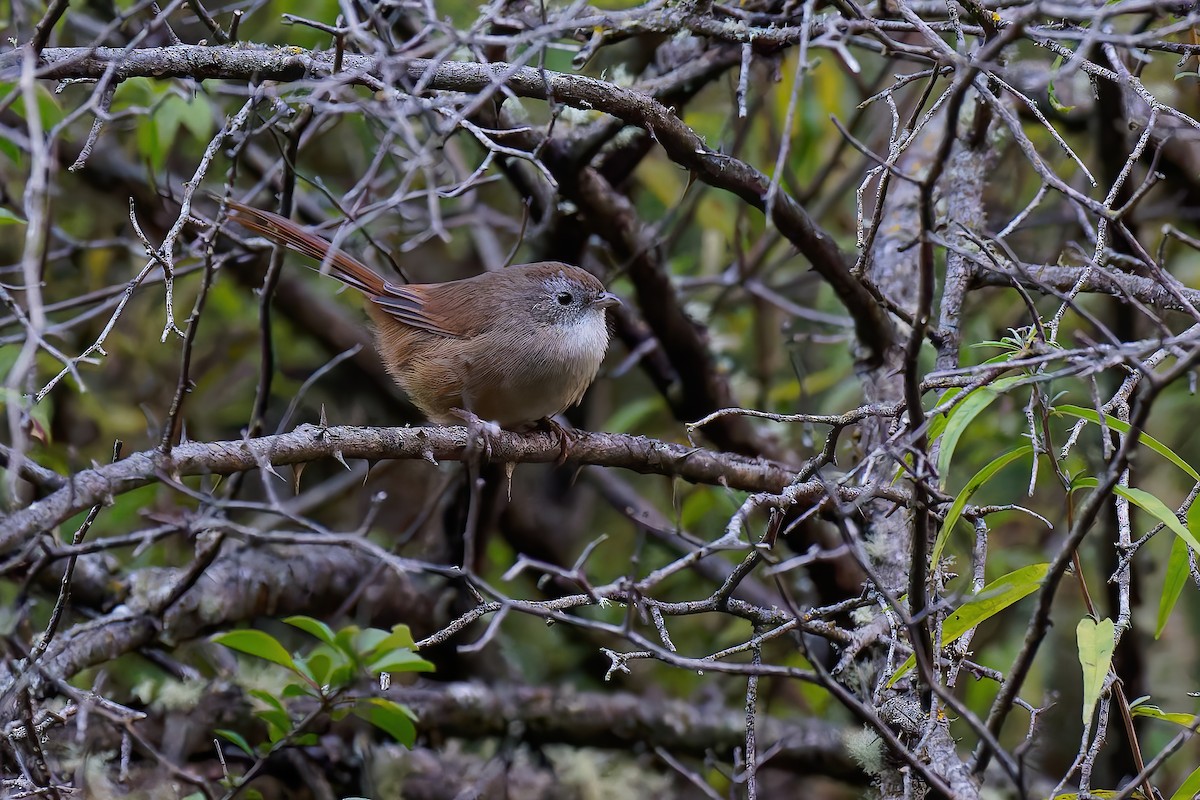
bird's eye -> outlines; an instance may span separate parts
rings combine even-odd
[[[564,291],[557,294],[556,301],[563,306],[567,306],[571,304],[574,298],[572,294]]]

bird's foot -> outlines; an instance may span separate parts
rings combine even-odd
[[[543,427],[553,434],[557,435],[559,439],[559,456],[555,462],[556,466],[562,466],[569,456],[571,440],[573,435],[573,430],[566,427],[551,417],[546,417],[538,422],[539,427]]]
[[[492,440],[501,434],[502,428],[495,422],[482,419],[470,411],[458,408],[451,408],[451,413],[464,421],[467,431],[467,451],[481,456],[483,460],[490,460],[492,455]]]

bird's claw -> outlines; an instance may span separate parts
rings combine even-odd
[[[555,462],[556,466],[562,466],[567,460],[570,450],[570,446],[572,434],[572,430],[567,428],[552,418],[547,417],[539,422],[552,433],[557,435],[559,439],[559,455]]]
[[[463,420],[467,429],[468,434],[467,447],[469,451],[474,450],[481,453],[484,460],[490,460],[492,456],[492,439],[502,433],[502,429],[497,423],[482,419],[470,411],[458,408],[452,408],[451,413]]]

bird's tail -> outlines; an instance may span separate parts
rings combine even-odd
[[[232,212],[230,218],[240,225],[276,243],[324,264],[329,264],[332,268],[334,277],[369,296],[378,296],[386,293],[386,280],[368,266],[342,251],[334,248],[331,242],[306,230],[292,221],[277,214],[252,207],[233,200],[227,200]]]

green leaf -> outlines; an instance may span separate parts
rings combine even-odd
[[[154,170],[159,170],[166,157],[166,151],[159,147],[158,138],[158,129],[153,116],[142,116],[137,119],[135,134],[137,146],[137,152],[149,161]]]
[[[23,158],[23,152],[17,144],[11,139],[7,137],[0,137],[0,154],[7,158],[14,164],[21,165]]]
[[[1153,719],[1169,722],[1182,727],[1190,728],[1196,721],[1195,715],[1181,712],[1165,712],[1159,707],[1147,704],[1141,704],[1136,706],[1131,706],[1131,711],[1134,716],[1141,716]]]
[[[1015,460],[1031,453],[1033,449],[1031,445],[1022,445],[999,456],[976,473],[956,497],[947,514],[944,522],[937,536],[932,550],[930,564],[937,565],[946,543],[955,525],[960,518],[963,510],[973,494],[997,473]]]
[[[386,649],[407,648],[415,650],[415,641],[408,626],[403,624],[397,624],[392,627],[389,637],[378,643],[374,649],[375,654]]]
[[[1115,642],[1115,626],[1111,619],[1106,618],[1098,623],[1090,617],[1084,617],[1077,625],[1077,641],[1079,658],[1083,673],[1083,697],[1082,718],[1085,729],[1090,729],[1091,719],[1110,670]]]
[[[250,629],[244,629],[218,634],[212,637],[212,641],[233,649],[286,667],[292,671],[296,671],[296,666],[292,657],[286,650],[275,638],[264,632]]]
[[[1200,482],[1200,474],[1167,446],[1143,431],[1140,436],[1138,441],[1165,458],[1189,475],[1195,482]],[[1084,419],[1099,426],[1100,420],[1099,414],[1094,410],[1072,405],[1062,405],[1056,407],[1051,411],[1056,415],[1066,415]],[[1130,425],[1110,415],[1105,415],[1105,424],[1111,429],[1127,436],[1131,431]]]
[[[972,391],[950,412],[940,443],[937,464],[938,475],[944,488],[950,464],[959,440],[962,435],[980,413],[986,409],[993,401],[1009,388],[1025,380],[1025,376],[1010,376]]]
[[[21,218],[8,209],[0,208],[0,225],[19,224],[26,224],[26,220]]]
[[[617,433],[624,433],[640,430],[646,421],[660,410],[662,405],[661,400],[651,395],[617,404],[617,410],[603,425],[602,430]]]
[[[368,665],[368,670],[374,675],[383,672],[431,672],[435,670],[434,665],[406,648],[399,648],[384,653]]]
[[[1200,542],[1179,520],[1173,510],[1151,493],[1133,487],[1127,488],[1115,486],[1114,492],[1148,513],[1186,542],[1194,550],[1200,553]]]
[[[187,102],[177,95],[171,94],[163,98],[161,103],[152,111],[151,125],[147,126],[147,130],[138,132],[151,144],[151,149],[142,152],[149,159],[152,167],[156,172],[163,167],[167,158],[176,148],[176,139],[182,118],[186,112]]]
[[[364,702],[360,702],[354,709],[354,714],[391,735],[395,741],[410,748],[415,740],[416,732],[414,724],[416,717],[407,707],[384,698],[371,698]]]
[[[950,644],[969,630],[1037,590],[1048,571],[1048,563],[1040,563],[1020,568],[994,580],[947,618],[942,627],[942,646]],[[915,657],[910,656],[900,666],[886,685],[891,686],[915,665]]]
[[[1161,593],[1156,624],[1155,639],[1160,638],[1189,577],[1190,571],[1189,548],[1182,538],[1175,536],[1173,541]],[[1194,503],[1189,512],[1189,522],[1191,522],[1191,513],[1198,506]]]
[[[326,623],[308,616],[296,615],[285,618],[283,621],[308,633],[314,637],[331,646],[335,645],[335,635],[333,631]]]
[[[253,714],[268,725],[269,739],[273,744],[288,733],[292,726],[292,720],[283,703],[270,694],[261,690],[253,690],[248,693],[265,704],[267,708],[255,709]]]
[[[318,685],[326,685],[333,664],[333,660],[329,652],[324,650],[318,650],[309,655],[305,662],[309,677]]]
[[[187,102],[179,116],[179,120],[186,129],[200,142],[206,142],[212,137],[214,122],[212,107],[207,97],[202,93],[197,93]]]
[[[308,659],[298,654],[295,659],[296,669],[297,674],[314,687],[322,685],[314,676],[310,668]]]
[[[341,651],[351,658],[356,658],[357,654],[355,643],[361,630],[357,625],[349,625],[337,631],[333,645]]]
[[[361,657],[366,655],[376,650],[380,645],[384,641],[390,636],[389,632],[376,628],[370,627],[363,630],[355,637],[354,646],[355,653]]]
[[[253,714],[266,724],[268,733],[268,741],[273,745],[291,733],[292,721],[288,714],[270,709],[258,709]]]
[[[41,83],[34,85],[35,103],[43,130],[47,132],[65,118],[65,113],[59,103],[58,98],[51,90]],[[13,103],[10,108],[16,116],[23,120],[28,118],[28,111],[25,104],[25,95],[16,82],[6,82],[0,82],[0,98],[7,98],[12,91],[16,90],[17,94]]]
[[[1192,800],[1200,791],[1200,767],[1192,771],[1172,796],[1169,800]]]
[[[286,706],[274,695],[263,690],[255,689],[247,691],[249,695],[257,699],[269,708],[276,709],[276,710],[286,712]]]
[[[332,687],[343,687],[348,685],[354,681],[356,677],[355,667],[347,662],[335,666],[331,671],[327,680],[327,684]]]
[[[256,752],[242,735],[234,731],[226,729],[214,729],[215,733],[233,744],[242,750],[249,756],[255,756]]]

